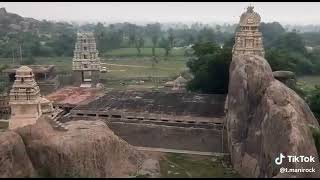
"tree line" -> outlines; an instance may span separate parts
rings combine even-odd
[[[96,38],[97,47],[101,54],[103,54],[111,50],[121,48],[136,48],[138,57],[141,54],[141,48],[151,48],[153,57],[157,55],[156,48],[163,48],[165,51],[165,55],[168,56],[171,52],[173,47],[179,47],[188,46],[196,42],[203,41],[217,42],[221,44],[233,34],[225,28],[219,25],[213,27],[206,25],[195,25],[179,27],[174,27],[166,28],[165,25],[159,23],[155,23],[144,25],[138,25],[130,23],[119,23],[104,25],[102,23],[94,24],[89,24],[78,26],[62,23],[57,26],[45,21],[39,24],[40,26],[38,30],[27,31],[12,33],[8,30],[2,28],[0,42],[0,57],[18,58],[22,54],[23,57],[29,57],[46,56],[50,57],[55,56],[72,56],[77,32],[80,31],[93,31]]]
[[[306,46],[306,41],[303,37],[303,34],[299,33],[296,30],[286,31],[279,23],[275,22],[273,23],[261,23],[260,30],[263,35],[263,41],[266,54],[265,55],[266,60],[268,61],[273,71],[284,70],[288,70],[293,72],[297,75],[305,75],[320,74],[320,50],[307,51]],[[198,42],[193,47],[194,52],[193,57],[189,59],[187,65],[194,77],[188,84],[187,88],[192,91],[197,91],[205,93],[213,93],[226,94],[228,90],[229,70],[229,65],[232,59],[232,47],[234,44],[235,38],[234,35],[232,37],[225,41],[224,46],[221,48],[217,42],[210,43],[206,42]],[[237,27],[235,31],[239,31]]]

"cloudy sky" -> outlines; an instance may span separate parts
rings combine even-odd
[[[0,7],[5,7],[7,11],[18,14],[25,17],[31,17],[37,19],[76,21],[92,21],[113,22],[117,21],[142,22],[148,22],[152,21],[163,22],[192,22],[196,21],[203,22],[218,22],[237,23],[242,12],[244,12],[247,6],[251,4],[255,6],[255,10],[261,15],[262,21],[266,22],[277,21],[284,24],[320,24],[320,2],[236,2],[149,2],[0,2]]]

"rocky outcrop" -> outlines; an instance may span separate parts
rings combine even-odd
[[[148,160],[144,161],[138,173],[137,174],[141,176],[144,176],[152,178],[156,178],[160,177],[160,171],[159,173],[160,167],[160,165],[158,160],[152,159],[146,159]]]
[[[123,140],[118,137],[101,121],[74,121],[67,123],[68,131],[55,131],[45,118],[40,120],[35,124],[30,126],[26,126],[17,130],[25,143],[28,154],[32,162],[34,167],[40,176],[57,177],[124,177],[137,172],[145,159],[146,157]]]
[[[35,175],[33,167],[31,162],[28,156],[23,142],[20,136],[16,133],[12,131],[8,131],[6,132],[1,132],[0,135],[0,177],[3,178],[18,178],[31,177]]]
[[[270,66],[265,59],[259,56],[251,55],[238,55],[233,57],[229,72],[230,73],[229,86],[227,105],[227,121],[228,143],[229,149],[234,167],[243,177],[320,177],[319,161],[317,152],[310,128],[310,126],[320,127],[316,119],[306,103],[292,90],[274,78]],[[289,163],[287,157],[280,166],[275,164],[275,159],[281,153],[288,155],[302,155],[315,157],[315,163]],[[293,168],[298,168],[302,167],[307,168],[316,168],[316,173],[279,173],[280,167]]]

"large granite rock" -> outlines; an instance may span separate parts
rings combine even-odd
[[[17,131],[21,136],[26,145],[29,156],[35,168],[40,176],[59,177],[126,177],[137,172],[145,159],[145,156],[123,140],[118,137],[108,128],[104,122],[100,121],[73,121],[68,123],[68,131],[54,131],[45,118],[38,121],[36,124],[18,129]]]
[[[316,119],[306,103],[292,90],[274,78],[270,66],[264,58],[252,55],[239,55],[233,57],[230,69],[229,89],[227,102],[227,121],[228,143],[232,161],[235,169],[244,177],[320,177],[320,172],[318,155],[309,125],[319,127],[319,125]],[[289,163],[285,158],[283,163],[279,166],[275,164],[275,159],[281,153],[288,155],[311,155],[315,157],[315,163]],[[316,173],[279,173],[281,167],[294,168],[304,167],[306,168],[316,167]]]
[[[28,156],[23,142],[20,136],[14,132],[12,131],[8,131],[4,132],[0,132],[0,177],[3,178],[18,178],[31,177],[35,175],[34,173],[34,169],[30,160]]]

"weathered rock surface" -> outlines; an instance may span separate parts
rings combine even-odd
[[[14,178],[32,177],[34,174],[34,170],[31,162],[28,156],[23,142],[20,136],[16,133],[12,131],[7,131],[5,132],[1,132],[0,135],[0,177],[3,178]]]
[[[227,121],[228,143],[232,161],[234,167],[242,176],[249,177],[320,177],[320,172],[318,155],[309,125],[320,127],[316,119],[306,103],[292,90],[273,77],[270,66],[264,58],[252,55],[239,55],[233,57],[229,72],[230,72],[229,88],[227,106]],[[311,155],[315,157],[315,163],[289,163],[286,157],[280,166],[275,164],[274,160],[281,153],[288,155]],[[281,167],[294,168],[304,167],[305,168],[316,167],[316,173],[302,173],[282,174],[278,172]]]
[[[121,177],[136,173],[146,157],[123,140],[118,137],[101,121],[73,121],[68,123],[68,131],[55,131],[44,118],[34,125],[21,128],[17,130],[25,142],[28,153],[34,167],[41,176],[58,177]]]
[[[152,159],[146,159],[148,160],[144,161],[138,173],[139,175],[148,176],[146,177],[156,178],[160,176],[160,165],[158,160]]]

